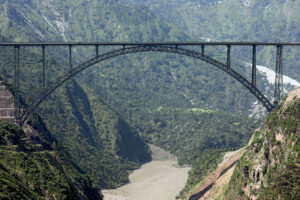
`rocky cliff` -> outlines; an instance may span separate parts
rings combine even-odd
[[[260,199],[300,199],[300,88],[290,92],[281,105],[268,115],[264,128],[256,132],[253,138],[253,140],[247,148],[241,159],[237,165],[224,195],[224,196],[219,199],[249,199],[253,200]]]

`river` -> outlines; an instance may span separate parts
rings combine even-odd
[[[104,196],[104,200],[168,200],[174,200],[175,198],[184,187],[188,177],[188,171],[191,169],[188,167],[178,167],[176,158],[173,156],[165,152],[161,149],[152,145],[150,145],[152,152],[153,161],[150,162],[143,165],[141,168],[134,171],[129,176],[129,183],[119,188],[111,190],[101,190]]]

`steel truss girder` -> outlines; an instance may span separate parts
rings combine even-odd
[[[142,52],[165,52],[178,54],[187,56],[195,58],[201,60],[219,68],[234,78],[242,84],[260,101],[265,106],[268,111],[271,111],[274,107],[272,103],[255,87],[255,85],[242,76],[237,72],[228,66],[228,63],[224,64],[223,63],[205,55],[204,54],[204,47],[201,53],[191,50],[177,47],[179,46],[157,45],[139,45],[137,46],[130,46],[128,47],[124,46],[120,49],[110,51],[100,55],[98,55],[91,59],[77,66],[72,68],[64,75],[59,77],[55,83],[42,92],[39,99],[30,107],[25,111],[21,117],[21,123],[24,123],[26,120],[33,112],[45,99],[47,97],[65,82],[72,77],[87,68],[108,59],[127,54]]]

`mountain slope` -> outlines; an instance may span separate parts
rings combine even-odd
[[[209,173],[199,182],[195,186],[191,188],[184,194],[183,199],[195,200],[200,199],[215,199],[223,192],[222,190],[225,184],[228,183],[231,176],[233,172],[235,166],[244,151],[243,152],[243,148],[233,152],[229,152],[224,155],[223,160],[223,161],[219,163],[217,168],[216,170]]]
[[[29,122],[34,128],[30,128],[30,132],[27,129],[26,133],[19,127],[15,125],[0,121],[0,198],[3,199],[64,199],[103,199],[99,189],[74,163],[69,160],[68,155],[63,148],[61,148],[46,129],[38,116],[32,118]],[[32,136],[33,132],[35,136]]]
[[[216,155],[220,156],[222,151],[225,151],[239,148],[246,144],[251,136],[251,134],[258,125],[260,121],[249,118],[240,114],[228,113],[217,111],[207,110],[194,108],[186,109],[159,107],[155,109],[143,109],[143,114],[138,115],[132,114],[130,123],[140,132],[145,141],[153,142],[169,151],[173,154],[177,156],[180,164],[192,164],[196,168],[193,172],[198,173],[203,169],[197,169],[197,165],[194,163],[201,163],[204,159],[197,159],[202,156],[203,153],[213,157]]]
[[[228,0],[224,1],[214,0],[139,0],[130,0],[131,3],[145,6],[151,9],[154,14],[174,23],[183,29],[190,35],[197,40],[203,39],[209,41],[215,40],[220,41],[264,41],[268,42],[281,41],[300,42],[299,27],[300,15],[298,11],[300,7],[299,1],[283,0],[284,1],[268,0],[261,1],[259,0]],[[299,48],[291,47],[284,47],[284,74],[299,81],[300,68],[295,67],[300,65],[300,59],[295,55],[299,54]],[[262,47],[257,49],[257,53],[258,57],[257,64],[264,65],[275,70],[275,48],[271,47]],[[242,50],[233,48],[232,58],[243,59],[248,62],[251,61],[251,53],[250,49],[244,48]]]
[[[278,108],[268,115],[265,126],[263,129],[255,133],[253,141],[249,146],[239,162],[232,176],[224,196],[225,199],[299,199],[300,195],[299,191],[300,185],[300,127],[300,89],[292,91]]]
[[[48,99],[41,108],[40,112],[50,130],[59,138],[61,143],[68,148],[72,155],[73,160],[97,182],[103,187],[115,187],[128,182],[128,171],[137,168],[139,164],[150,160],[150,156],[145,145],[138,136],[137,132],[133,129],[109,107],[101,102],[101,97],[94,93],[87,87],[82,84],[80,85],[74,80]],[[51,114],[49,110],[55,111]],[[55,99],[56,103],[52,104]]]
[[[45,103],[41,106],[39,112],[47,127],[53,135],[57,137],[59,143],[65,147],[70,155],[70,158],[99,185],[106,188],[115,187],[128,182],[128,171],[139,167],[141,163],[148,161],[150,158],[150,154],[146,145],[139,137],[136,131],[129,126],[116,112],[102,102],[102,97],[91,90],[84,84],[73,80],[66,86],[60,89],[48,98]],[[22,102],[29,104],[40,91],[30,89],[33,88],[39,88],[41,78],[38,66],[39,55],[35,52],[23,51],[23,64],[21,70],[24,74],[21,78],[21,88],[24,89],[22,95]],[[7,83],[11,83],[9,78],[12,77],[12,68],[8,67],[12,53],[1,48],[0,54],[1,56],[1,66],[8,66],[1,68],[1,72],[2,76]],[[53,65],[47,69],[49,73],[62,64],[58,61],[53,59],[49,62]],[[27,62],[31,63],[29,71],[27,67]],[[51,80],[52,76],[47,77]],[[38,77],[32,79],[29,77]]]
[[[223,162],[219,164],[217,171],[210,171],[191,188],[189,184],[181,194],[181,198],[190,200],[199,199],[215,200],[226,199],[232,200],[233,199],[299,199],[299,194],[300,181],[299,172],[299,152],[300,98],[300,88],[289,93],[286,99],[282,102],[280,106],[267,116],[266,122],[263,128],[255,132],[247,146],[240,150],[232,153],[228,160],[224,158]],[[198,161],[197,167],[206,166],[210,159],[208,156],[202,163]],[[199,174],[196,174],[192,177],[199,176]],[[194,166],[193,170],[197,169]]]

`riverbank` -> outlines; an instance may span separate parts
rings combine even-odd
[[[152,199],[161,200],[174,200],[175,198],[184,187],[188,177],[188,171],[191,169],[187,167],[182,168],[178,167],[176,157],[166,152],[160,148],[153,145],[150,145],[153,160],[150,162],[145,164],[139,169],[130,174],[129,179],[130,183],[123,186],[119,188],[111,190],[101,190],[104,196],[104,200],[154,200]]]

